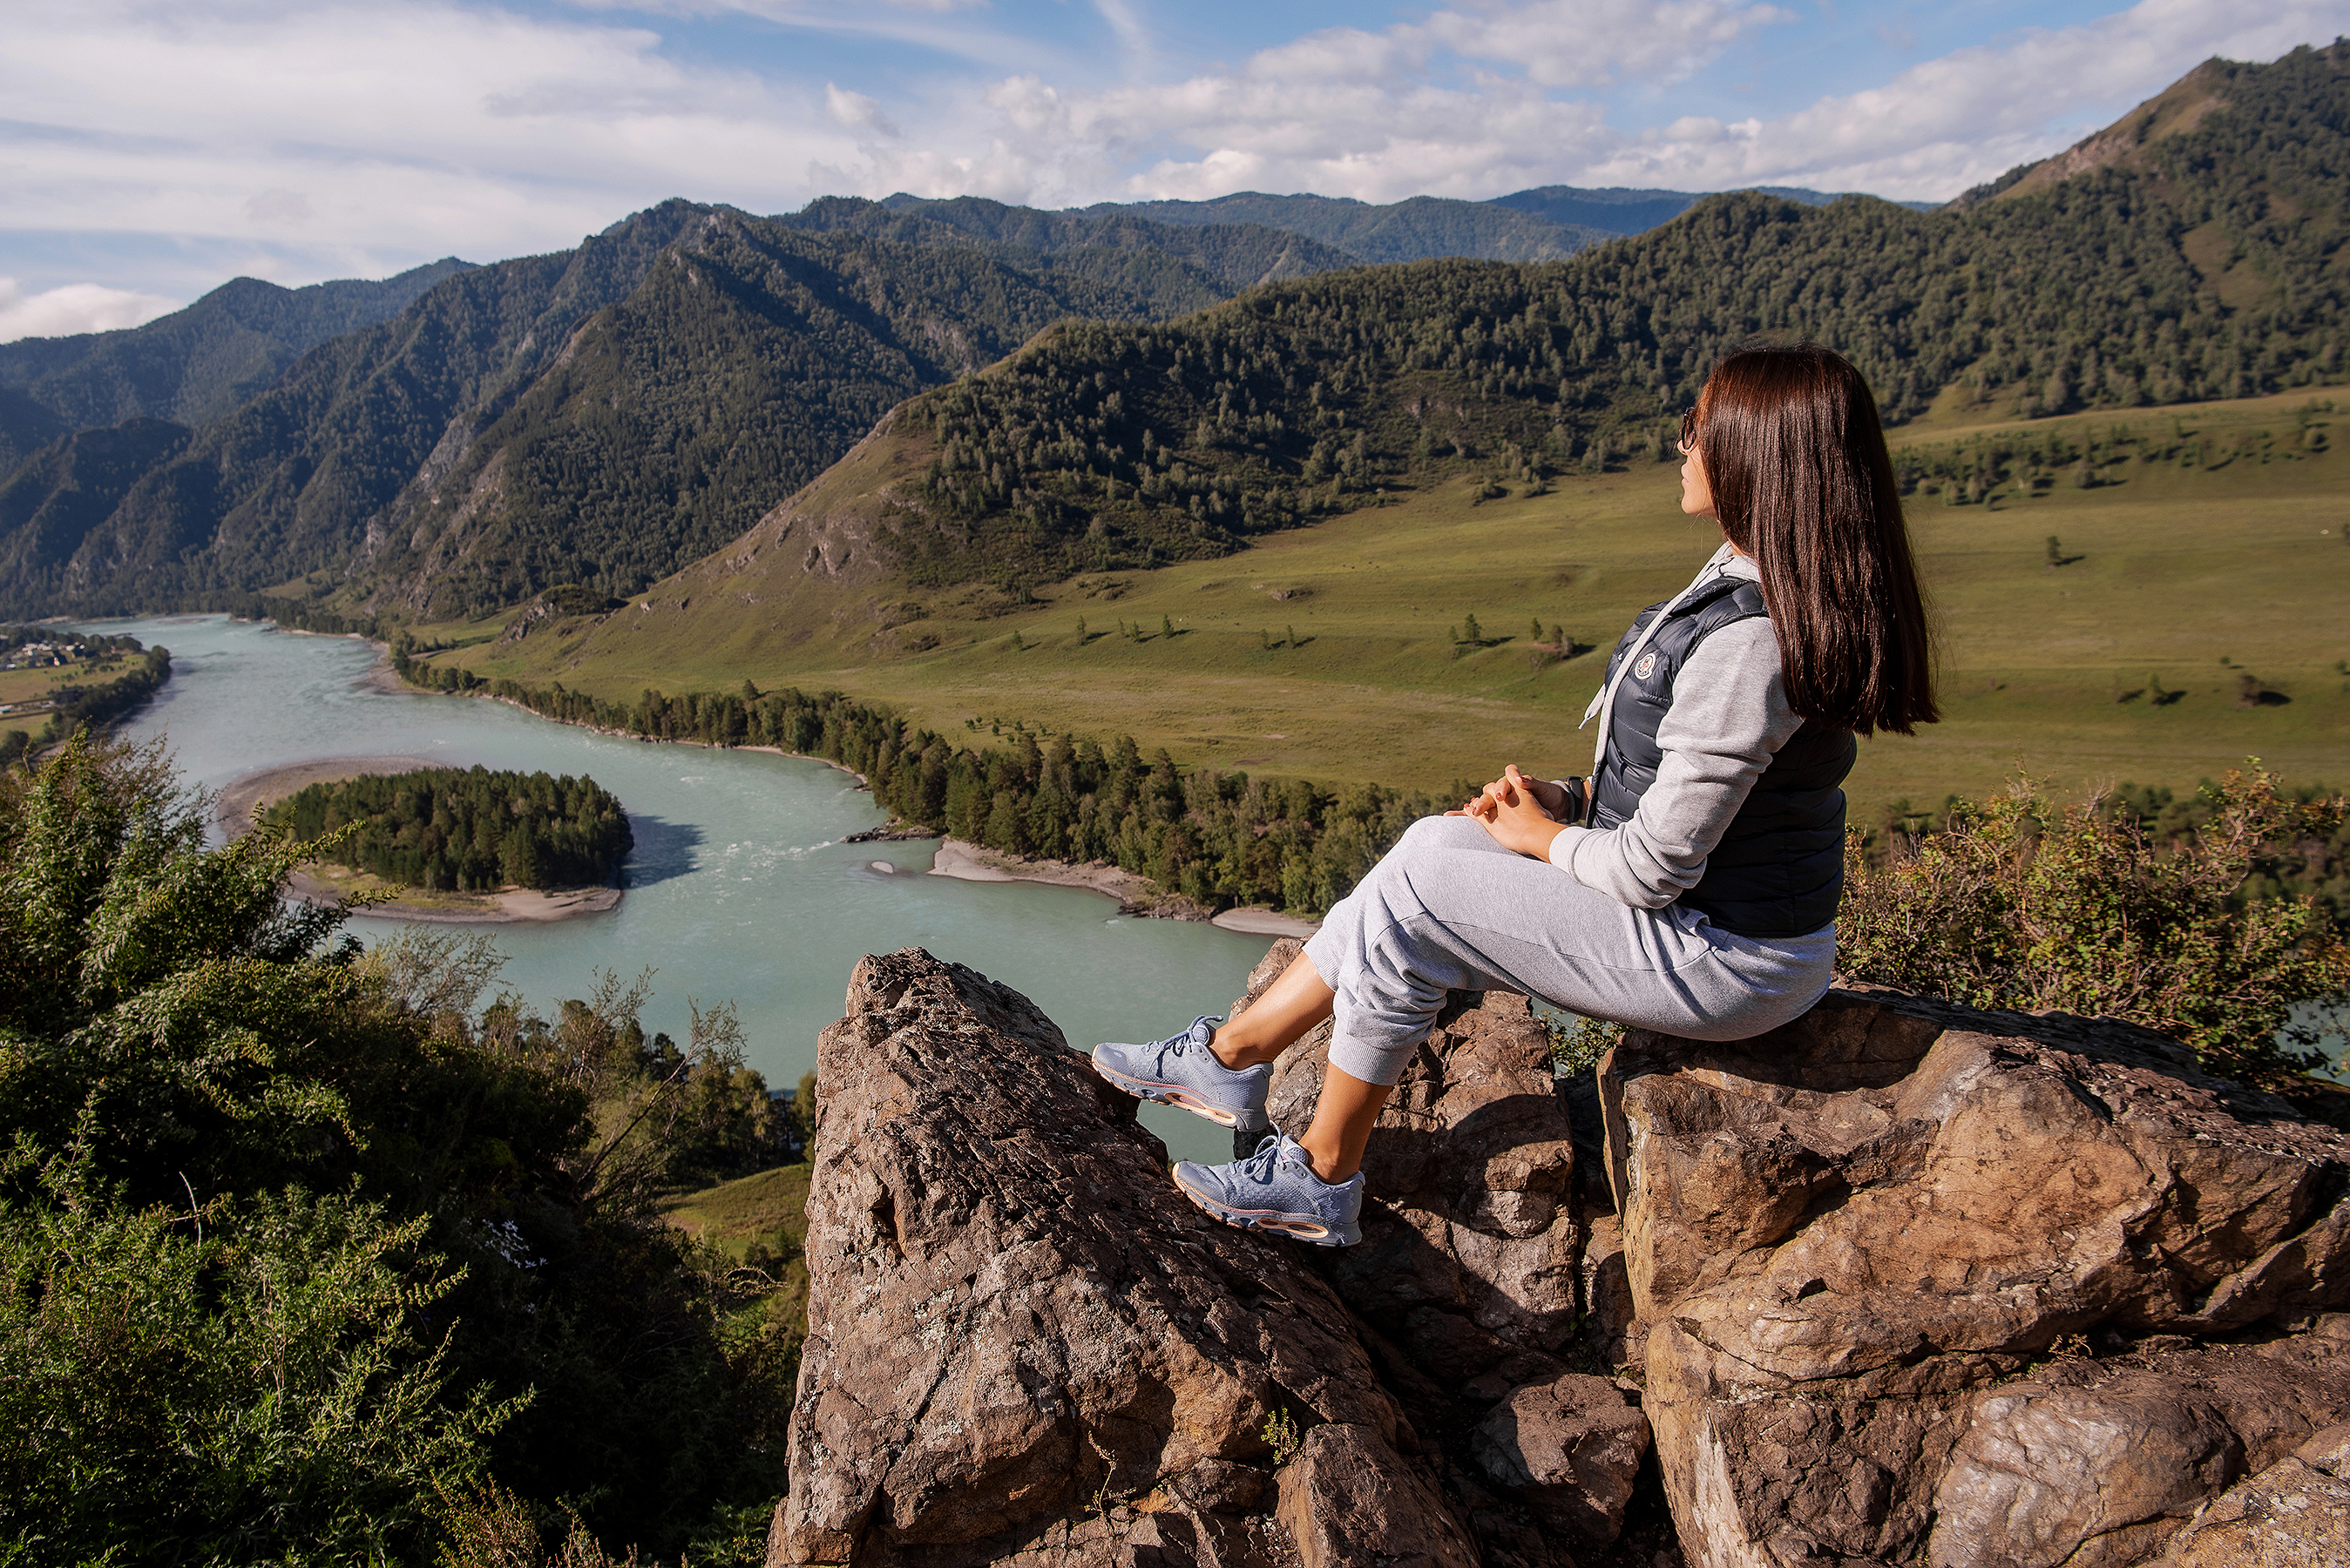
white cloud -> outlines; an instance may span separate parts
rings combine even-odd
[[[653,32],[584,22],[548,22],[437,0],[346,0],[293,9],[254,3],[192,27],[154,4],[101,0],[12,14],[9,48],[0,56],[0,99],[18,130],[0,163],[0,195],[9,227],[277,241],[293,226],[339,244],[346,268],[383,270],[374,260],[457,253],[487,259],[567,245],[640,205],[676,193],[730,200],[764,211],[800,204],[811,159],[853,161],[858,140],[829,118],[821,91],[773,87],[746,70],[684,67],[661,56]]]
[[[1689,119],[1591,163],[1586,178],[1594,182],[1659,183],[1687,189],[1717,189],[1750,183],[1802,183],[1918,199],[1941,198],[2067,145],[2134,101],[2151,96],[2204,57],[2264,60],[2350,27],[2350,5],[2341,0],[2275,0],[2256,11],[2229,0],[2142,0],[2129,8],[2074,27],[2030,31],[2012,43],[1964,49],[1907,70],[1882,88],[1822,100],[1794,114],[1734,124],[1710,119]]]
[[[902,135],[898,126],[881,113],[877,100],[866,95],[840,88],[828,81],[826,86],[827,111],[838,125],[854,132],[871,132],[894,140]]]
[[[1168,83],[1067,92],[1032,74],[1006,78],[988,97],[1001,118],[994,161],[1009,184],[1024,173],[1035,195],[1058,200],[1123,165],[1128,195],[1200,199],[1250,187],[1388,201],[1419,192],[1481,197],[1542,183],[1659,185],[1693,191],[1782,182],[1935,200],[2062,147],[2212,54],[2258,61],[2350,27],[2350,0],[2277,0],[2255,12],[2235,0],[2147,0],[2080,26],[2038,30],[1918,65],[1879,88],[1822,99],[1795,113],[1733,121],[1698,114],[1635,136],[1610,126],[1599,104],[1556,92],[1628,78],[1669,84],[1792,14],[1774,6],[1710,0],[1468,0],[1388,29],[1328,28],[1259,52],[1238,66]]]
[[[1535,4],[1511,4],[1506,0],[1471,0],[1459,8],[1437,12],[1419,27],[1397,30],[1440,45],[1463,57],[1523,67],[1528,79],[1545,87],[1585,87],[1628,77],[1653,83],[1679,80],[1759,26],[1795,21],[1794,13],[1771,5],[1731,5],[1714,0],[1548,0]]]
[[[13,278],[0,277],[0,343],[29,337],[57,337],[136,327],[179,307],[180,302],[151,295],[88,284],[64,286],[26,296]]]
[[[39,282],[187,286],[178,268],[192,257],[287,282],[386,273],[442,254],[486,260],[566,246],[644,204],[675,194],[778,212],[826,192],[974,194],[1054,206],[1124,196],[1211,197],[1248,187],[1391,200],[1419,192],[1479,198],[1545,182],[1653,184],[1692,190],[1782,182],[1937,199],[2068,142],[2212,53],[2258,60],[2350,28],[2350,0],[2147,0],[2080,26],[2029,30],[1915,66],[1877,87],[1761,118],[1700,112],[1637,134],[1611,122],[1608,104],[1685,80],[1706,64],[1803,37],[1786,8],[1748,0],[1436,0],[1440,8],[1387,27],[1322,28],[1225,65],[1152,80],[1147,0],[1095,0],[1074,14],[1117,43],[1084,58],[1066,36],[1016,36],[998,10],[939,0],[573,0],[569,9],[527,16],[479,0],[11,0],[0,64],[0,212],[6,229],[64,234],[94,255],[116,235],[123,255],[168,256],[147,271],[57,268]],[[751,57],[673,53],[644,18],[665,14],[851,37],[879,66],[859,86],[756,69]],[[896,70],[887,51],[919,44],[921,75]]]

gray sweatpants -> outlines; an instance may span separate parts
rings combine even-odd
[[[1334,908],[1305,950],[1336,996],[1331,1063],[1355,1077],[1380,1085],[1396,1083],[1452,990],[1501,990],[1538,997],[1575,1013],[1712,1042],[1749,1038],[1801,1016],[1827,991],[1835,955],[1835,927],[1794,939],[1754,939],[1726,932],[1678,904],[1653,910],[1633,908],[1586,887],[1555,866],[1505,850],[1472,818],[1436,816],[1416,823],[1355,890]]]

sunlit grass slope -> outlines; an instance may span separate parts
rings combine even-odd
[[[989,589],[939,593],[805,571],[807,531],[764,547],[726,573],[682,574],[647,597],[683,608],[619,614],[450,654],[481,672],[627,697],[640,691],[831,686],[897,704],[919,722],[958,736],[1014,718],[1079,733],[1128,733],[1186,762],[1277,774],[1437,788],[1491,774],[1504,760],[1554,774],[1588,765],[1590,733],[1575,730],[1612,640],[1638,609],[1671,593],[1714,546],[1713,529],[1679,514],[1676,467],[1646,463],[1477,503],[1486,476],[1471,473],[1211,562],[1072,579],[1014,607]],[[1949,794],[1982,794],[2022,767],[2067,794],[2117,781],[2188,785],[2257,754],[2291,779],[2350,782],[2349,463],[2332,444],[2331,403],[2296,394],[2240,403],[1897,432],[1897,459],[1929,474],[1908,504],[1940,628],[1946,722],[1918,735],[1866,742],[1852,793],[1864,818],[1903,797],[1929,809]],[[2012,461],[1981,503],[1949,504],[1952,483],[1933,478],[2001,439],[2108,442],[2094,489]],[[868,443],[808,510],[834,514],[921,460],[893,439]],[[1533,646],[1535,621],[1596,649],[1557,663]],[[2272,695],[2240,706],[2247,672]],[[1482,646],[1464,640],[1473,613]]]

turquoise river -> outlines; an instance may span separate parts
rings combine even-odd
[[[130,740],[165,739],[187,781],[213,790],[255,771],[336,756],[411,755],[445,763],[590,775],[628,807],[636,841],[619,909],[556,923],[486,927],[507,957],[502,982],[542,1010],[587,993],[597,970],[656,972],[646,1025],[683,1038],[687,1000],[735,1002],[749,1037],[751,1064],[781,1087],[813,1067],[817,1033],[840,1015],[848,974],[860,955],[917,945],[1019,989],[1044,1008],[1074,1044],[1167,1034],[1229,1003],[1270,941],[1200,923],[1122,918],[1112,901],[1093,892],[1019,883],[972,883],[931,875],[931,843],[845,844],[845,836],[879,825],[883,815],[848,774],[813,760],[624,740],[556,723],[494,701],[380,691],[366,678],[376,654],[359,639],[296,634],[214,616],[90,623],[172,649],[173,676],[157,701],[123,727]],[[1185,1114],[1146,1106],[1145,1118],[1179,1157],[1228,1158],[1229,1136]],[[370,942],[395,928],[391,920],[357,917],[349,929]]]

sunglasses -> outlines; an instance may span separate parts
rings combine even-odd
[[[1680,450],[1685,453],[1690,450],[1693,444],[1697,429],[1697,409],[1692,405],[1681,417],[1678,440]]]

